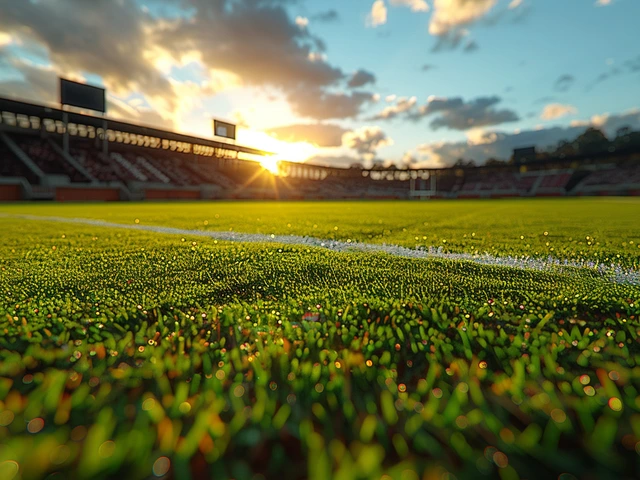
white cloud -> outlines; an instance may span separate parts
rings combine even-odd
[[[555,103],[545,106],[542,113],[540,118],[544,120],[551,120],[560,118],[569,115],[576,114],[577,110],[574,106]]]
[[[472,23],[486,15],[496,4],[498,0],[435,0],[434,5],[434,12],[431,18],[429,28],[429,32],[433,35],[441,36],[464,26]]]
[[[367,17],[367,26],[374,27],[386,24],[388,15],[388,10],[384,0],[375,0],[372,5],[370,12]],[[414,12],[428,12],[430,9],[426,0],[389,0],[391,6],[396,7],[404,7],[409,8]]]
[[[610,135],[614,133],[619,128],[623,126],[630,125],[634,128],[640,128],[640,108],[633,108],[616,115],[605,113],[593,115],[589,120],[575,120],[570,123],[570,126],[575,127],[585,127],[590,126],[606,130],[606,133]]]
[[[307,123],[303,124],[295,124],[276,127],[267,130],[268,133],[283,141],[292,143],[299,142],[305,142],[323,148],[341,147],[343,145],[342,140],[343,136],[349,129],[344,128],[339,125],[330,123]]]
[[[385,99],[386,102],[390,103],[394,101],[397,97],[395,94],[390,94],[392,95],[388,95]]]
[[[570,122],[570,126],[573,127],[584,127],[589,126],[591,125],[590,121],[580,120],[573,120]]]
[[[357,130],[347,132],[343,135],[342,140],[343,146],[353,149],[366,160],[373,160],[376,156],[378,149],[393,145],[394,141],[383,132],[381,128],[376,126],[364,126]]]
[[[523,0],[512,0],[508,7],[508,8],[512,10],[518,8],[523,2]]]
[[[506,133],[498,131],[482,131],[469,132],[467,140],[457,142],[437,142],[421,145],[410,151],[415,153],[413,166],[418,167],[445,165],[452,165],[458,158],[473,159],[477,164],[482,164],[491,157],[502,159],[509,159],[514,149],[529,145],[535,145],[539,150],[556,145],[561,141],[571,141],[584,132],[586,127],[592,126],[601,129],[610,139],[614,136],[619,128],[626,126],[636,129],[640,128],[640,109],[635,108],[621,114],[613,115],[605,114],[593,116],[589,121],[575,121],[566,127],[550,127],[538,126],[533,129],[521,131],[517,130],[512,133]]]
[[[591,124],[597,127],[601,127],[606,124],[609,119],[610,115],[607,113],[599,115],[594,115],[591,119]]]
[[[395,105],[387,106],[380,112],[373,117],[373,119],[389,119],[393,118],[402,113],[410,111],[417,103],[417,97],[414,96],[409,98],[404,97],[398,98]],[[394,95],[392,100],[395,99]]]
[[[12,43],[12,38],[10,34],[3,32],[0,31],[0,47],[7,45],[11,43]]]
[[[446,98],[429,97],[428,102],[409,113],[407,117],[415,122],[427,117],[435,115],[430,124],[433,129],[444,128],[466,131],[475,128],[518,121],[519,117],[515,111],[507,108],[501,108],[497,105],[503,101],[498,95],[488,97],[480,97],[466,101],[462,97]]]
[[[312,62],[326,62],[328,58],[326,54],[325,53],[315,52],[309,52],[308,57],[308,59]]]
[[[485,132],[485,130],[480,128],[475,128],[468,131],[466,135],[467,139],[469,145],[479,145],[492,143],[496,141],[498,137],[495,132]]]
[[[597,0],[595,4],[595,5],[599,7],[611,5],[613,0]]]
[[[398,117],[417,122],[421,121],[427,117],[432,117],[430,124],[431,128],[435,130],[442,128],[464,131],[476,128],[518,121],[520,117],[514,110],[498,107],[502,100],[499,96],[482,97],[466,100],[461,97],[437,97],[432,95],[428,97],[427,104],[417,105],[416,97],[402,97],[395,100],[395,104],[386,107],[368,119],[373,121],[390,120]]]
[[[429,6],[425,0],[390,0],[391,6],[403,6],[411,8],[412,11],[417,12],[425,12],[429,11]]]
[[[307,27],[309,23],[309,19],[305,17],[298,16],[295,20],[296,25],[297,25],[301,28],[305,28]]]
[[[134,98],[126,102],[127,103],[131,106],[135,108],[142,107],[144,104],[144,100],[140,98]]]
[[[414,168],[434,168],[450,166],[454,163],[456,158],[462,158],[466,152],[466,143],[462,142],[458,144],[443,142],[436,142],[429,144],[423,144],[419,145],[414,149],[407,152],[403,160],[407,161],[407,157],[411,159]]]
[[[380,25],[384,25],[387,21],[387,9],[384,0],[375,0],[372,5],[371,10],[367,18],[367,25],[372,27],[376,27]]]
[[[301,117],[306,117],[318,120],[323,120],[335,118],[353,118],[357,117],[364,106],[374,101],[374,94],[359,90],[355,90],[348,93],[342,92],[328,92],[317,89],[297,89],[288,95],[288,99],[294,113]]]
[[[362,87],[368,84],[372,84],[376,82],[376,76],[371,72],[361,69],[359,69],[351,75],[348,81],[347,86],[350,88],[357,88]]]

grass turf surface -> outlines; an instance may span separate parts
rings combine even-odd
[[[117,223],[133,224],[136,219],[143,225],[158,225],[180,228],[251,233],[305,235],[326,239],[351,240],[374,243],[390,243],[409,247],[422,246],[442,246],[445,251],[467,253],[488,253],[501,256],[508,255],[552,256],[563,259],[582,258],[638,266],[640,254],[640,225],[638,221],[640,198],[607,198],[487,200],[444,202],[271,202],[159,203],[75,204],[45,204],[0,205],[0,213],[30,214],[100,219]]]
[[[633,478],[640,466],[640,323],[640,287],[613,284],[587,270],[538,272],[444,260],[411,260],[382,254],[340,253],[305,247],[234,243],[126,230],[0,218],[3,234],[0,257],[0,478],[42,478],[59,471],[59,478],[189,478],[305,478],[433,478],[449,472],[457,478],[556,478],[565,472],[580,478]],[[217,203],[84,205],[1,205],[0,212],[80,217],[185,228],[292,234],[406,245],[441,245],[452,251],[595,259],[637,268],[640,237],[636,216],[640,201],[622,199],[425,203]]]

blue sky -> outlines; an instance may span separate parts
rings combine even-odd
[[[209,137],[211,116],[240,123],[239,141],[276,152],[283,158],[341,165],[373,161],[431,165],[452,163],[458,155],[481,162],[490,156],[506,156],[511,148],[531,141],[543,148],[594,124],[611,135],[622,123],[640,128],[640,49],[637,30],[640,2],[636,0],[124,0],[87,2],[80,0],[0,1],[0,94],[55,104],[58,75],[105,86],[109,92],[109,112],[111,116]]]

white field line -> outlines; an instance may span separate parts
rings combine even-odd
[[[471,262],[479,264],[559,273],[559,271],[568,272],[572,269],[583,269],[599,274],[615,283],[621,284],[640,285],[640,270],[627,269],[619,265],[598,263],[590,261],[579,261],[561,260],[550,256],[546,258],[519,257],[509,256],[499,257],[486,254],[446,253],[439,247],[418,248],[414,249],[395,245],[366,243],[362,242],[347,242],[335,240],[324,240],[308,236],[255,234],[226,231],[210,231],[186,229],[149,225],[114,223],[96,219],[10,214],[0,213],[0,218],[13,218],[29,220],[90,225],[98,227],[115,228],[188,236],[206,237],[224,241],[256,243],[273,243],[324,248],[335,252],[355,251],[377,253],[381,252],[400,257],[424,259],[433,258]]]

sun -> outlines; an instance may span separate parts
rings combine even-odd
[[[268,171],[275,175],[279,175],[279,162],[276,156],[268,156],[263,158],[260,162],[261,166]]]
[[[276,175],[278,174],[278,163],[282,161],[291,162],[303,162],[318,153],[318,147],[306,142],[287,142],[273,137],[265,133],[246,129],[248,130],[241,130],[242,137],[238,140],[246,145],[273,153],[273,155],[263,157],[259,159],[260,164],[267,170]]]

